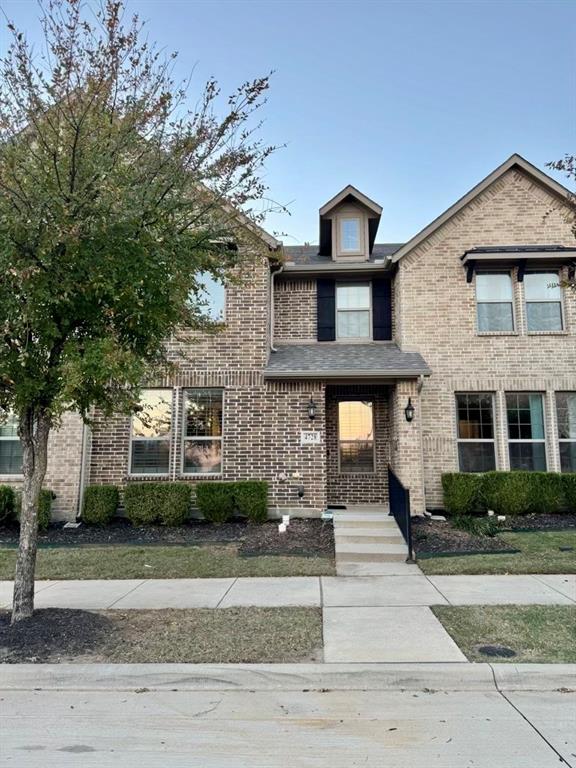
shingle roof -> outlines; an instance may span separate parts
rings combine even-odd
[[[283,250],[286,257],[286,262],[293,262],[296,264],[329,264],[334,262],[330,256],[322,255],[318,253],[319,249],[319,245],[307,245],[303,246],[284,246]],[[375,244],[372,253],[370,257],[370,261],[380,260],[392,255],[404,245],[398,242],[393,244]]]
[[[324,342],[324,343],[277,345],[277,352],[272,352],[265,373],[265,378],[332,378],[336,377],[355,378],[373,378],[377,377],[410,378],[430,374],[430,369],[419,353],[403,352],[393,343],[381,342],[347,344],[338,342]]]

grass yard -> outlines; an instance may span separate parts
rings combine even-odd
[[[507,606],[434,606],[432,610],[470,661],[555,663],[576,663],[576,606]],[[515,651],[516,655],[510,658],[490,657],[480,652],[479,647],[485,645],[500,645]]]
[[[194,578],[261,576],[302,576],[333,575],[335,571],[334,559],[325,556],[269,555],[241,556],[235,543],[230,545],[180,546],[131,546],[127,545],[74,547],[70,546],[39,548],[36,572],[36,579],[121,579],[144,578]],[[0,549],[0,580],[13,579],[16,559],[16,549]]]
[[[10,627],[8,612],[0,612],[0,662],[69,663],[246,663],[322,661],[322,622],[320,608],[230,608],[217,609],[101,611],[97,612],[66,609],[39,609],[32,618]]]
[[[515,554],[502,554],[492,553],[468,555],[440,556],[418,555],[418,565],[428,575],[477,574],[576,573],[576,529],[570,529],[563,531],[546,531],[504,532],[498,535],[509,547],[521,551]]]

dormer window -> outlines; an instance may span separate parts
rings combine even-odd
[[[340,235],[341,249],[342,253],[350,253],[355,254],[361,252],[361,234],[360,230],[361,226],[360,218],[355,217],[353,218],[342,218],[340,221]]]

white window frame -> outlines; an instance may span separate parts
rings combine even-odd
[[[492,443],[494,451],[494,462],[495,470],[498,470],[498,455],[496,443],[497,426],[496,421],[496,413],[494,392],[484,391],[473,391],[469,392],[463,391],[458,391],[454,393],[455,414],[456,418],[455,428],[457,447],[456,464],[457,462],[458,472],[464,472],[461,467],[460,462],[460,454],[458,449],[459,443]],[[493,435],[492,439],[481,438],[477,439],[473,438],[460,438],[459,433],[459,412],[458,397],[469,395],[484,396],[489,395],[491,403]],[[466,474],[475,474],[472,472],[466,472]]]
[[[224,475],[224,445],[225,423],[225,389],[217,387],[185,387],[182,391],[182,400],[181,447],[180,474],[184,477],[196,478],[209,477],[220,477]],[[205,390],[216,391],[221,393],[222,413],[222,427],[220,436],[186,436],[186,406],[187,396],[189,392],[200,392]],[[198,441],[207,441],[211,442],[220,441],[221,449],[220,453],[221,459],[221,469],[217,472],[186,472],[184,468],[185,466],[185,446],[188,441],[200,442]]]
[[[5,473],[0,471],[0,477],[5,478],[22,478],[22,472],[11,472]],[[0,434],[0,441],[6,441],[22,443],[18,435],[15,436],[3,435]],[[14,414],[8,413],[7,416],[9,417]]]
[[[346,342],[368,342],[373,340],[373,294],[371,281],[356,281],[346,282],[342,281],[336,283],[335,294],[335,330],[336,340]],[[341,312],[368,312],[368,322],[369,334],[365,336],[354,337],[350,336],[340,336],[338,330],[338,314]],[[340,309],[338,306],[338,288],[351,287],[368,286],[369,298],[369,304],[367,308],[350,308]]]
[[[223,294],[222,316],[220,319],[216,319],[208,315],[212,322],[222,324],[226,324],[227,314],[227,308],[228,290],[225,283],[214,279],[212,275],[208,272],[201,272],[198,277],[200,282],[204,282],[208,280],[214,283],[218,283],[222,286]],[[207,291],[203,291],[204,297],[210,297],[210,293]]]
[[[133,424],[134,414],[130,420],[130,434],[129,445],[128,468],[128,476],[132,478],[161,478],[170,477],[170,468],[172,464],[173,450],[174,422],[175,418],[174,409],[174,388],[162,387],[147,387],[142,389],[142,392],[151,391],[163,391],[170,392],[171,400],[171,412],[170,431],[168,435],[163,437],[155,437],[151,438],[139,437],[134,436],[133,431]],[[169,447],[168,468],[166,472],[155,473],[145,472],[134,472],[132,468],[133,446],[133,442],[142,442],[144,441],[168,441]]]
[[[539,443],[544,444],[544,449],[545,469],[533,471],[548,471],[549,463],[546,422],[546,400],[545,393],[536,391],[510,391],[508,390],[504,392],[504,403],[506,423],[506,437],[508,456],[509,471],[523,471],[512,468],[512,463],[510,453],[510,444]],[[537,395],[541,398],[542,408],[543,432],[543,438],[539,439],[511,439],[509,436],[509,427],[507,397],[509,395]]]
[[[361,216],[345,215],[338,218],[339,253],[343,255],[358,255],[363,253],[363,220]],[[344,247],[344,238],[343,234],[344,224],[350,221],[356,222],[358,231],[358,248],[349,249]]]
[[[572,395],[576,398],[576,391],[565,390],[561,390],[554,393],[555,418],[556,418],[558,442],[558,460],[560,464],[560,470],[562,473],[560,446],[565,443],[568,444],[576,443],[576,437],[568,438],[561,438],[559,435],[558,405],[557,395]]]
[[[376,474],[376,439],[375,406],[375,402],[374,398],[358,399],[354,400],[350,398],[346,398],[337,401],[338,412],[337,437],[338,461],[338,475],[355,476],[368,475],[372,476]],[[362,440],[340,440],[340,402],[353,402],[370,403],[372,419],[372,459],[373,465],[372,470],[368,471],[356,472],[342,469],[341,462],[341,444],[363,443],[368,441]]]
[[[529,335],[554,334],[560,334],[565,332],[566,328],[564,304],[564,292],[562,286],[559,285],[560,299],[537,301],[527,301],[526,296],[525,284],[523,281],[523,291],[522,295],[524,303],[524,312],[526,327],[526,333]],[[552,330],[544,329],[530,330],[528,326],[528,305],[533,303],[545,303],[560,304],[560,312],[561,328]],[[537,274],[544,275],[546,274],[555,275],[559,284],[561,281],[560,273],[556,270],[545,271],[544,269],[538,270],[533,269],[526,272],[524,276]]]
[[[512,270],[508,270],[504,269],[500,270],[487,270],[478,270],[475,275],[474,285],[476,310],[476,327],[478,335],[517,334],[517,326],[514,276]],[[489,301],[478,301],[477,277],[487,275],[508,275],[510,280],[511,294],[511,298],[510,302]],[[480,304],[503,304],[510,303],[512,310],[512,328],[499,330],[482,330],[480,327],[479,313],[478,309]]]

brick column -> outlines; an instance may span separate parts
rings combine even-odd
[[[417,380],[399,381],[392,390],[390,400],[391,438],[392,442],[390,455],[392,469],[404,486],[410,490],[411,515],[423,515],[425,508],[424,475],[421,425],[422,421],[421,404]],[[406,422],[404,410],[410,398],[415,410],[413,422]]]

